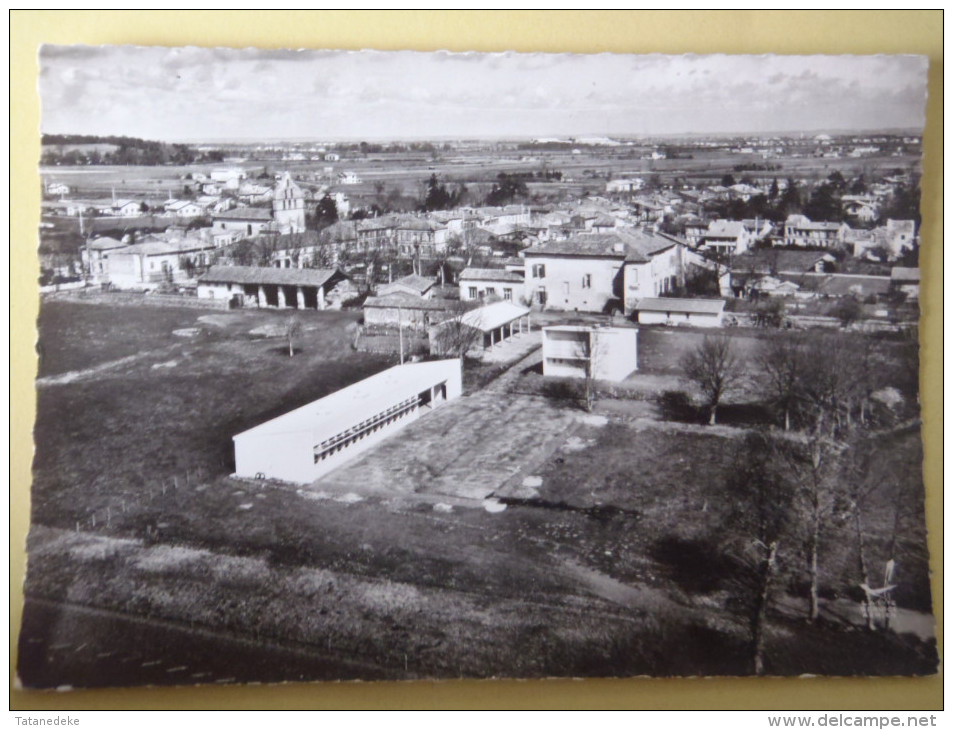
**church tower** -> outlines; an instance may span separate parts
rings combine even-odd
[[[273,201],[274,219],[282,234],[303,232],[305,228],[305,203],[303,191],[291,178],[290,173],[286,172],[275,187]]]

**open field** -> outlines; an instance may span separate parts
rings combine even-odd
[[[779,169],[735,174],[767,179],[793,177],[797,179],[822,180],[836,170],[849,177],[863,173],[868,178],[919,165],[918,155],[825,159],[806,157],[782,157],[763,160],[758,156],[703,149],[692,150],[693,158],[652,160],[640,158],[652,147],[581,148],[580,155],[565,151],[514,149],[500,153],[483,150],[458,150],[433,156],[418,152],[347,158],[336,162],[308,161],[251,160],[237,165],[149,166],[109,166],[47,167],[40,170],[44,183],[63,182],[85,195],[126,195],[167,196],[171,190],[176,195],[188,181],[183,179],[188,172],[208,171],[213,167],[244,167],[256,175],[265,169],[272,173],[286,170],[297,176],[316,177],[315,186],[324,178],[324,169],[331,166],[335,172],[354,171],[362,180],[361,184],[334,186],[353,197],[375,200],[375,184],[385,184],[385,194],[397,186],[407,196],[418,196],[432,173],[453,183],[464,183],[479,198],[487,194],[498,173],[535,173],[543,169],[563,172],[563,182],[528,181],[531,194],[553,199],[566,195],[603,194],[607,177],[636,176],[646,179],[657,176],[666,185],[678,178],[691,185],[716,183],[736,165],[777,165]]]
[[[279,334],[291,312],[209,312],[173,308],[96,305],[59,301],[45,301],[40,318],[40,371],[33,495],[34,519],[41,521],[72,515],[92,504],[198,472],[211,476],[230,474],[233,460],[232,435],[394,364],[394,358],[352,352],[350,345],[359,315],[339,312],[298,312],[304,332],[295,340],[296,357],[289,358],[286,338],[256,335],[271,328]]]
[[[305,329],[289,359],[285,340],[254,333],[279,332],[287,312],[215,312],[46,301],[41,314],[42,348],[26,627],[21,642],[20,676],[28,685],[367,678],[733,674],[749,673],[744,570],[727,546],[735,539],[723,485],[743,429],[667,423],[640,403],[637,418],[608,408],[591,416],[563,402],[489,386],[445,405],[315,485],[302,487],[230,479],[232,434],[393,364],[350,350],[357,314],[335,312],[299,313]],[[849,524],[824,533],[822,597],[831,605],[816,628],[804,625],[803,570],[784,573],[767,631],[768,671],[779,674],[930,673],[936,665],[934,645],[905,633],[859,631],[842,613],[859,610]],[[921,495],[918,432],[913,428],[876,445],[882,495],[868,517],[875,554],[885,550],[882,526],[892,520],[896,485]],[[930,607],[920,499],[906,505],[904,542],[898,554],[898,604],[919,622]],[[640,346],[646,373],[671,377],[664,364],[703,335],[697,332],[642,328]]]

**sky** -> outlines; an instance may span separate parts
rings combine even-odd
[[[292,50],[45,45],[39,53],[42,132],[130,136],[163,141],[234,140],[238,139],[389,140],[418,138],[517,137],[698,134],[922,128],[925,118],[927,58],[918,56],[809,56],[493,54]]]

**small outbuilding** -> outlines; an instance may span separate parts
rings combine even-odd
[[[543,328],[543,376],[590,377],[603,380],[621,381],[637,369],[637,328],[631,327],[554,326]]]
[[[890,285],[892,290],[899,290],[904,292],[911,301],[918,300],[919,296],[920,280],[920,269],[916,267],[902,267],[896,266],[891,269],[891,280]]]
[[[505,301],[501,301],[464,312],[458,316],[451,317],[430,328],[429,335],[431,354],[439,356],[453,355],[458,356],[464,348],[468,354],[480,357],[484,351],[510,338],[531,330],[530,312],[528,308]]]
[[[720,299],[689,299],[662,297],[654,298],[641,299],[636,307],[638,322],[644,324],[680,325],[702,327],[722,327],[725,301]]]
[[[458,279],[461,301],[474,301],[499,297],[505,301],[512,301],[522,294],[524,283],[523,275],[514,271],[503,269],[492,269],[467,267],[459,274]]]
[[[359,455],[445,402],[459,397],[462,392],[462,367],[459,358],[438,361],[398,365],[234,436],[236,477],[278,480],[303,484],[309,483]]]
[[[369,297],[364,301],[363,308],[365,325],[369,327],[397,327],[423,329],[444,318],[447,307],[447,300],[426,298],[400,292],[396,292],[383,296]]]

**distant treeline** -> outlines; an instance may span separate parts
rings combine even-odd
[[[160,165],[169,164],[184,165],[198,163],[218,163],[224,161],[224,152],[220,150],[198,151],[189,145],[154,141],[122,136],[77,135],[67,134],[43,134],[42,139],[43,150],[40,163],[46,165]],[[112,145],[115,149],[100,149],[96,145]]]

